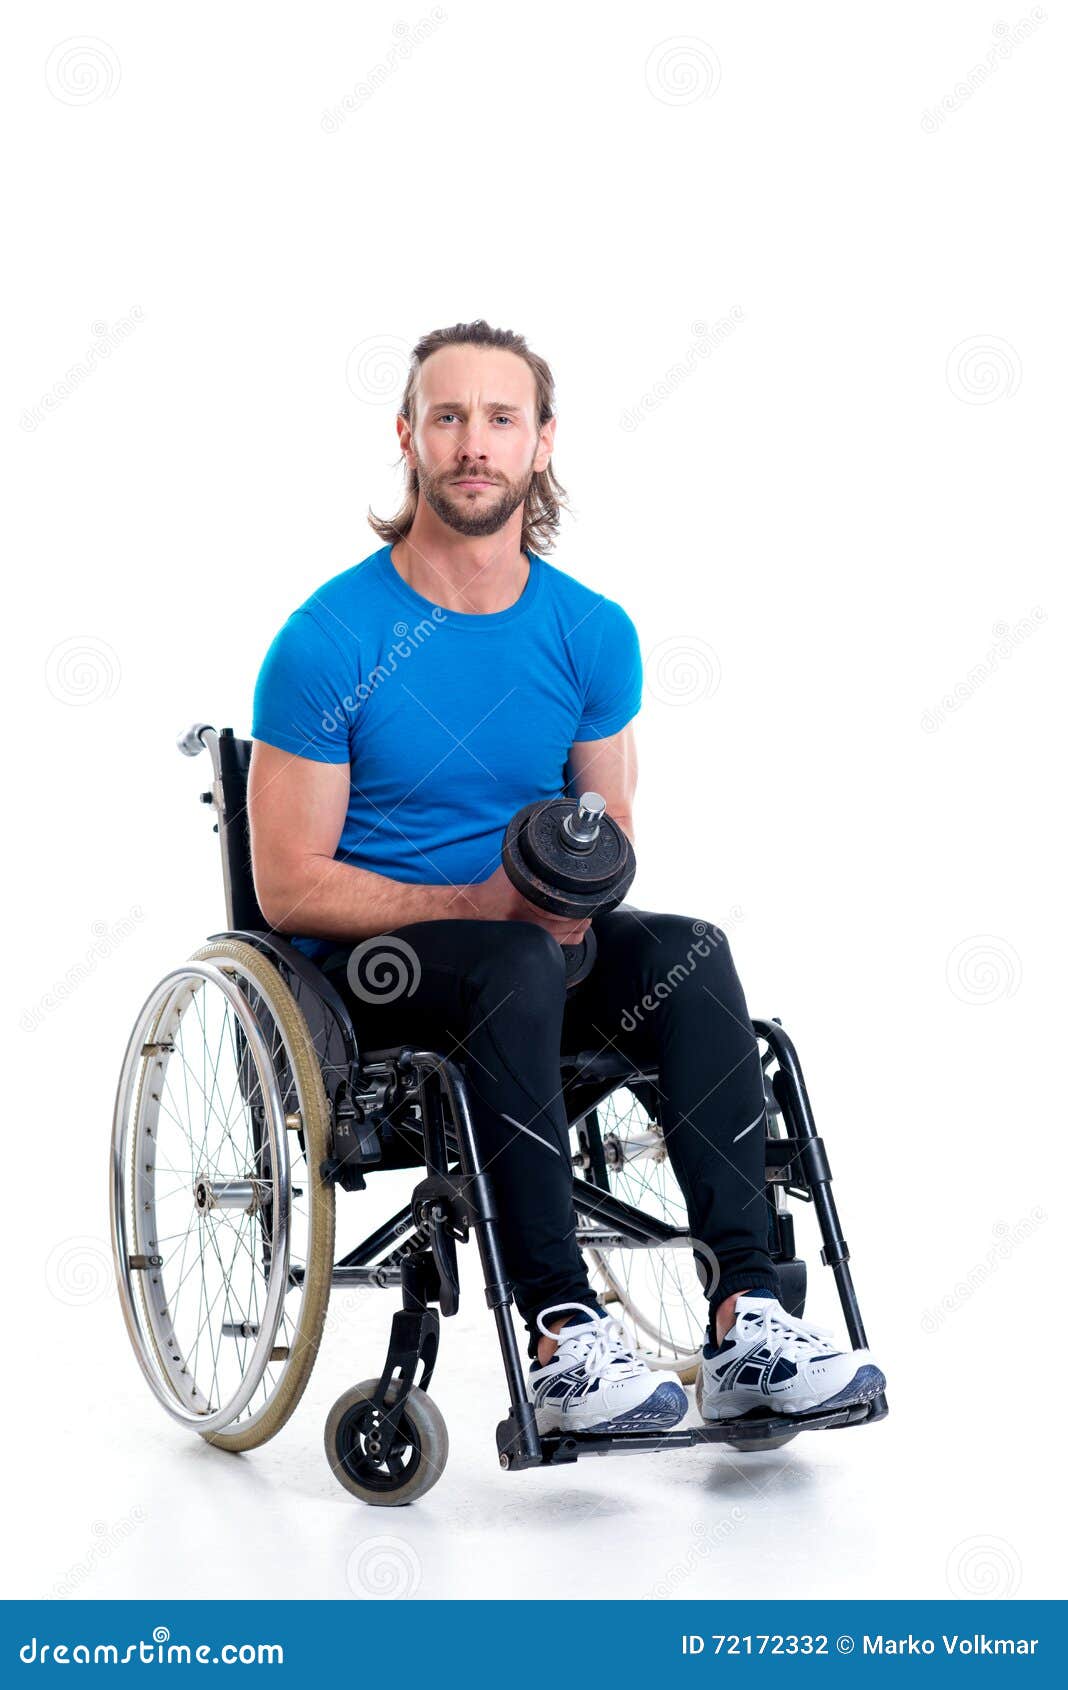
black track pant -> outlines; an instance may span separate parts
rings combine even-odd
[[[598,949],[595,967],[580,987],[565,991],[563,954],[555,938],[531,922],[438,920],[398,926],[390,934],[336,951],[323,965],[350,1007],[361,1048],[371,1050],[415,1043],[458,1061],[465,1072],[476,1137],[497,1201],[505,1266],[519,1310],[533,1335],[538,1312],[563,1300],[596,1303],[575,1233],[569,1129],[561,1093],[560,1051],[618,1051],[628,1059],[656,1063],[667,1152],[687,1206],[700,1282],[713,1310],[732,1292],[751,1286],[779,1290],[768,1252],[768,1219],[764,1191],[765,1100],[758,1045],[726,937],[712,924],[624,905],[593,920]],[[354,950],[361,956],[346,975]]]

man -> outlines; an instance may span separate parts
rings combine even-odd
[[[506,1270],[530,1335],[531,1391],[541,1429],[644,1431],[674,1425],[688,1408],[676,1377],[648,1369],[592,1292],[575,1233],[568,1126],[560,1094],[560,1049],[615,1048],[658,1065],[666,1146],[687,1205],[692,1238],[717,1270],[705,1276],[711,1319],[702,1362],[703,1414],[728,1419],[755,1406],[785,1412],[871,1399],[886,1383],[868,1354],[837,1345],[782,1309],[767,1243],[763,1156],[765,1101],[758,1046],[726,939],[695,949],[692,920],[624,906],[594,919],[598,961],[585,982],[566,993],[562,944],[576,942],[588,926],[542,912],[514,889],[499,862],[503,832],[514,811],[534,800],[593,788],[632,840],[636,767],[633,727],[643,684],[637,633],[623,608],[550,564],[532,548],[552,545],[563,495],[550,466],[556,428],[552,372],[519,336],[479,321],[426,335],[416,346],[396,425],[407,472],[406,502],[392,521],[368,517],[383,547],[327,583],[290,616],[266,655],[256,688],[249,793],[254,878],[264,916],[323,966],[349,1000],[365,1048],[417,1041],[454,1055],[465,1065],[475,1126],[499,1205]],[[648,995],[658,1006],[630,1033],[626,1009]],[[408,972],[401,985],[385,965],[391,954]]]

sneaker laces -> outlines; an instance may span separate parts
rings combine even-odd
[[[836,1349],[836,1338],[832,1330],[803,1321],[792,1315],[780,1305],[769,1299],[764,1301],[759,1315],[761,1340],[769,1349],[778,1343],[784,1355],[790,1356],[809,1350],[824,1352]],[[753,1323],[748,1318],[743,1329],[747,1338],[753,1336]],[[746,1310],[747,1315],[757,1312]]]
[[[618,1319],[608,1314],[599,1316],[585,1304],[565,1303],[542,1310],[536,1319],[539,1332],[556,1340],[558,1348],[545,1367],[563,1370],[578,1366],[591,1381],[599,1379],[611,1368],[618,1380],[647,1371],[644,1364],[632,1351],[626,1330]],[[544,1323],[547,1317],[579,1311],[590,1317],[580,1323],[563,1327],[557,1332],[550,1331]]]

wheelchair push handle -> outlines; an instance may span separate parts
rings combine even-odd
[[[177,737],[176,743],[179,750],[185,755],[191,757],[198,755],[204,748],[205,744],[204,733],[215,733],[210,724],[196,722]]]

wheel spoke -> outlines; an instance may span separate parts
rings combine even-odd
[[[314,1178],[306,1155],[308,1122],[322,1119],[322,1102],[305,1096],[292,1057],[284,1005],[242,958],[247,945],[234,943],[232,955],[220,946],[218,977],[197,972],[197,958],[185,976],[176,972],[161,983],[154,1011],[146,1004],[143,1039],[153,1055],[134,1070],[115,1129],[122,1132],[122,1203],[131,1249],[161,1255],[159,1266],[126,1277],[127,1292],[141,1305],[134,1341],[162,1385],[156,1390],[174,1414],[195,1421],[210,1414],[219,1432],[248,1427],[270,1412],[294,1358],[305,1357],[298,1369],[302,1389],[309,1349],[317,1348],[319,1324],[304,1325],[310,1276],[292,1281],[289,1266],[310,1267],[314,1230],[332,1224],[332,1193]],[[235,1205],[233,1182],[257,1181],[252,1208]],[[282,1121],[293,1112],[305,1118],[305,1131],[290,1137]],[[311,1282],[321,1300],[329,1291],[321,1276]],[[197,1195],[200,1180],[215,1190]]]
[[[673,1249],[615,1249],[594,1250],[609,1289],[614,1289],[621,1303],[621,1316],[631,1325],[639,1348],[646,1354],[661,1358],[667,1365],[691,1361],[704,1339],[705,1301],[689,1252]],[[620,1088],[598,1107],[602,1138],[618,1145],[622,1161],[608,1160],[608,1189],[621,1200],[675,1227],[687,1227],[686,1208],[661,1131],[640,1101],[626,1088]]]

